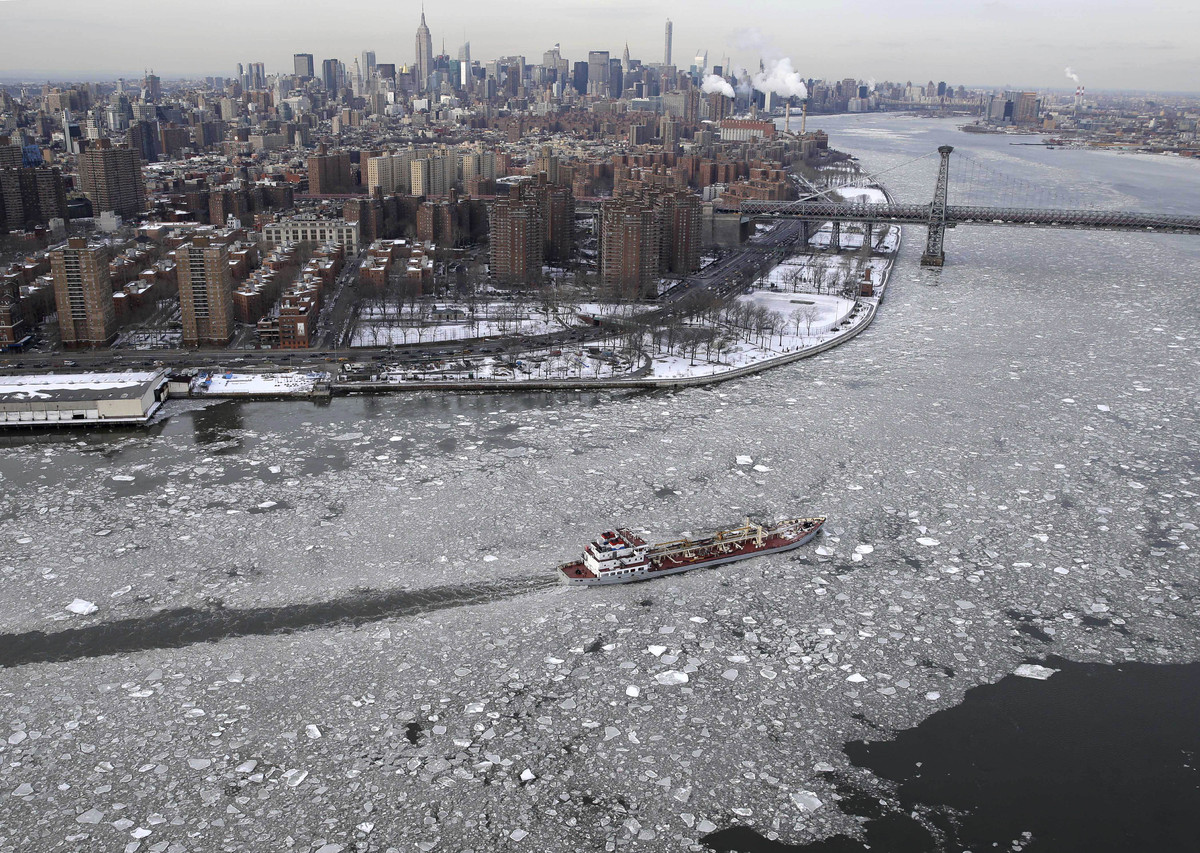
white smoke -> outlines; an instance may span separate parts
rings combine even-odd
[[[729,98],[735,98],[735,93],[733,87],[724,78],[714,74],[708,74],[703,80],[701,88],[704,93],[708,94],[719,93]]]
[[[1078,85],[1082,83],[1078,75],[1074,72],[1072,68],[1068,66],[1065,68],[1065,72],[1066,76],[1074,81]]]
[[[774,92],[785,98],[794,96],[803,99],[808,98],[808,91],[803,79],[793,68],[789,58],[785,57],[770,62],[765,69],[753,75],[752,82],[754,88],[764,93]]]

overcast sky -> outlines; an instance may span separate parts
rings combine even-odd
[[[801,0],[539,0],[460,0],[454,3],[428,3],[426,15],[437,54],[443,45],[452,57],[465,37],[471,42],[473,60],[520,54],[533,63],[557,41],[568,60],[586,59],[587,50],[608,50],[618,58],[627,40],[633,58],[662,62],[664,20],[674,21],[674,64],[687,67],[699,49],[708,51],[711,64],[728,54],[737,65],[756,66],[761,53],[789,56],[803,76],[830,79],[945,81],[953,84],[1066,88],[1074,86],[1063,71],[1069,65],[1089,89],[1200,90],[1200,3],[1190,0],[846,0],[837,3],[812,3]],[[387,0],[0,0],[0,78],[61,79],[138,76],[148,67],[163,77],[235,75],[237,62],[264,61],[268,73],[291,72],[293,53],[312,53],[317,61],[335,57],[348,64],[365,49],[375,50],[379,62],[412,63],[420,3]]]

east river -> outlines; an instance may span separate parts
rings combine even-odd
[[[151,431],[6,437],[0,456],[0,851],[305,851],[717,849],[1056,850],[1189,849],[1200,827],[1198,578],[1200,238],[964,226],[948,232],[945,269],[920,269],[924,230],[908,228],[881,313],[867,332],[832,352],[742,381],[673,393],[353,397],[328,403],[175,403]],[[932,197],[937,156],[893,168],[952,143],[971,175],[1013,175],[994,200],[1040,194],[1074,205],[1196,214],[1200,164],[1171,158],[1010,145],[1031,137],[973,136],[940,120],[868,116],[809,119],[905,202]],[[598,532],[621,522],[661,537],[736,523],[744,515],[827,514],[829,535],[798,551],[628,587],[582,590],[555,585],[552,570]]]

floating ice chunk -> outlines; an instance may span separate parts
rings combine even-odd
[[[152,834],[151,830],[139,827],[130,832],[131,837],[135,839],[142,839]]]
[[[920,537],[916,540],[918,544],[929,547],[935,546],[940,544],[939,540],[929,537]]]
[[[209,759],[197,759],[193,758],[188,760],[188,763],[191,768],[197,770],[207,769],[213,762]]]
[[[813,792],[802,790],[790,793],[790,798],[797,807],[809,812],[817,810],[823,803]]]
[[[620,731],[614,727],[608,725],[605,729],[605,741],[607,742],[620,736]]]
[[[862,675],[858,673],[853,673],[845,679],[851,683],[863,683],[868,680]]]
[[[824,545],[820,545],[814,551],[820,556],[831,556],[833,553],[833,551]]]
[[[126,585],[110,593],[110,597],[116,598],[124,595],[128,593],[132,590],[132,585]]]
[[[398,442],[403,441],[403,436],[392,436],[389,438],[389,442]]]
[[[257,504],[257,508],[262,509],[268,509],[277,505],[277,502],[271,500],[267,500]]]
[[[135,480],[135,477],[128,475],[118,474],[120,475],[113,475],[111,479],[118,482],[131,482]]]
[[[1033,664],[1022,664],[1017,667],[1013,674],[1023,677],[1039,680],[1044,680],[1048,679],[1060,670]]]
[[[350,432],[335,436],[330,439],[332,441],[340,442],[356,440],[363,437],[363,433],[359,432]]]
[[[867,544],[860,544],[854,547],[855,552],[863,555],[873,553],[874,549],[874,546]]]
[[[235,772],[244,773],[248,773],[254,771],[258,764],[257,760],[252,759],[241,763],[235,768]]]
[[[22,783],[12,792],[12,796],[17,797],[22,797],[30,795],[34,792],[33,787],[28,782]]]
[[[512,840],[518,842],[523,840],[529,833],[522,829],[515,829],[508,835]]]
[[[772,469],[766,466],[759,464],[753,465],[753,470],[760,472],[770,472]]]
[[[277,474],[281,472],[281,466],[277,465],[273,465],[268,467],[269,473]]]
[[[665,685],[680,685],[688,682],[689,678],[686,673],[674,670],[668,670],[655,676],[655,680],[659,683]]]
[[[316,853],[341,853],[344,849],[344,845],[333,843],[327,843],[317,849]]]
[[[717,827],[714,823],[706,819],[702,819],[697,824],[695,829],[702,834],[707,834],[715,831]]]
[[[16,745],[22,743],[27,737],[26,731],[16,731],[8,737],[8,743],[11,745]]]
[[[750,465],[753,461],[752,457],[744,455],[738,455],[736,458],[736,465]]]
[[[1097,405],[1097,409],[1102,412],[1109,412],[1111,408],[1107,405],[1101,404]]]
[[[833,765],[826,762],[816,762],[813,766],[814,772],[823,773],[834,772],[835,768]]]
[[[748,817],[752,816],[752,809],[744,807],[736,807],[730,809],[733,813],[742,817]]]
[[[657,645],[652,645],[647,648],[649,652],[656,657],[659,657],[665,653],[668,647]]]
[[[83,824],[98,824],[103,818],[103,813],[94,808],[91,808],[76,817],[76,821]]]
[[[306,734],[311,739],[318,739],[322,737],[322,734],[318,726],[309,723],[306,727]]]
[[[92,602],[76,598],[65,608],[69,611],[78,615],[89,615],[97,611],[97,606]]]
[[[373,830],[375,826],[373,822],[363,822],[355,826],[357,830],[365,834],[370,834]]]
[[[972,602],[965,600],[956,600],[956,606],[960,609],[966,610],[968,609],[972,609],[976,606]]]
[[[938,691],[930,691],[925,693],[925,699],[932,701],[939,699],[941,695]]]
[[[295,769],[284,772],[283,776],[287,781],[288,785],[293,788],[298,786],[306,779],[309,774],[307,770],[298,770]]]
[[[484,556],[483,559],[484,562],[493,562],[499,559],[494,555],[489,554]]]
[[[626,689],[626,695],[631,697],[636,698],[640,695],[640,690],[637,686],[633,685],[629,685]]]
[[[739,674],[738,670],[735,668],[731,668],[726,670],[722,673],[722,677],[728,681],[732,681],[736,680]]]
[[[526,768],[521,774],[520,777],[521,781],[526,782],[532,781],[537,778],[530,768]]]

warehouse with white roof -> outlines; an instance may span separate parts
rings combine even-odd
[[[151,418],[166,399],[168,375],[166,370],[147,372],[0,375],[0,427],[63,426],[129,424],[144,424]]]

